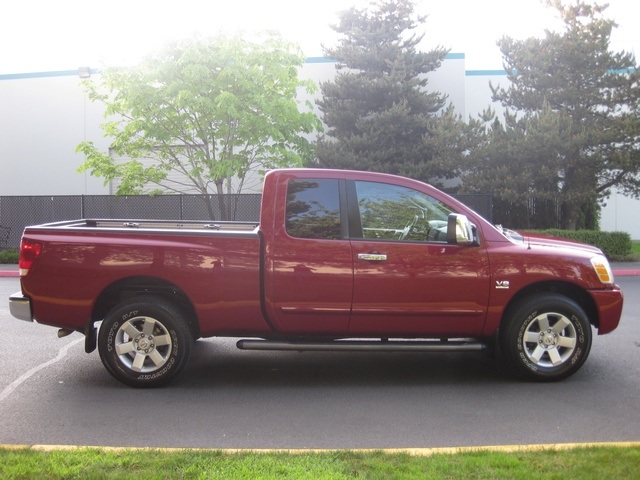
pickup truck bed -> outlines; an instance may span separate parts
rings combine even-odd
[[[177,230],[198,231],[252,232],[256,233],[260,222],[198,221],[147,220],[143,219],[133,220],[95,219],[80,219],[78,220],[65,221],[42,225],[41,228],[46,229],[52,228],[59,229],[67,228],[70,229],[94,229],[122,231],[123,228],[128,229],[138,229],[146,231],[154,231],[158,232],[167,231],[173,232]]]

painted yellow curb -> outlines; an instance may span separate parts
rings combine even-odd
[[[0,445],[0,449],[11,450],[27,449],[48,452],[52,451],[99,450],[112,452],[125,451],[142,451],[175,452],[187,451],[204,452],[219,452],[228,454],[249,453],[267,454],[274,453],[299,454],[314,453],[330,453],[344,451],[363,453],[383,452],[389,454],[407,454],[413,456],[430,456],[440,454],[452,454],[482,452],[502,452],[506,453],[548,451],[558,451],[585,448],[606,447],[640,448],[640,442],[603,442],[601,443],[572,443],[550,444],[512,445],[480,446],[470,447],[409,448],[385,449],[227,449],[205,448],[170,448],[136,447],[85,446],[65,445]]]

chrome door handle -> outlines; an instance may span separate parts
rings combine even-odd
[[[369,253],[359,253],[358,255],[358,259],[360,260],[373,261],[386,261],[387,259],[387,255],[385,254]]]

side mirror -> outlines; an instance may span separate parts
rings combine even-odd
[[[473,226],[465,215],[452,213],[448,216],[447,233],[447,243],[458,245],[470,245],[475,243],[473,230]]]

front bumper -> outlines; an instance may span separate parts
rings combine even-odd
[[[11,315],[16,318],[22,320],[30,322],[34,320],[33,318],[30,299],[23,296],[22,291],[12,294],[9,298],[9,307]]]
[[[623,294],[617,285],[611,290],[598,290],[589,292],[594,300],[598,310],[599,321],[598,322],[598,333],[601,335],[609,333],[617,328],[621,317],[623,305]]]

